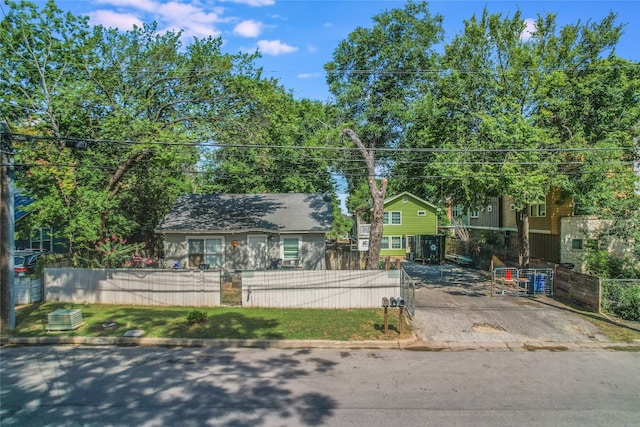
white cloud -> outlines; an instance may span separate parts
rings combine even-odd
[[[329,22],[325,22],[323,25],[323,27],[328,28],[333,26],[333,23]]]
[[[310,44],[308,45],[307,46],[307,51],[311,53],[313,53],[318,51],[318,47],[315,45]]]
[[[183,30],[183,39],[188,39],[195,37],[219,36],[222,32],[215,26],[224,20],[220,17],[224,9],[217,7],[206,10],[197,3],[184,3],[174,0],[166,2],[158,0],[97,0],[98,4],[112,6],[122,10],[130,10],[130,13],[121,13],[120,15],[129,17],[131,19],[148,14],[150,19],[145,17],[145,21],[153,20],[158,22],[160,31],[172,31]],[[115,26],[122,29],[123,25],[119,24]],[[136,19],[141,22],[141,18]]]
[[[520,39],[525,42],[530,40],[532,36],[537,30],[536,20],[531,18],[527,18],[529,19],[525,19],[524,24],[525,22],[525,27],[520,36]]]
[[[277,56],[278,55],[291,53],[297,51],[298,49],[297,47],[291,46],[281,42],[280,40],[260,40],[258,43],[258,49],[264,54]]]
[[[252,20],[245,20],[236,25],[233,30],[234,34],[244,37],[249,37],[251,38],[258,37],[261,32],[262,28],[262,23]]]
[[[136,15],[128,13],[119,13],[108,10],[98,10],[88,14],[90,18],[91,23],[97,25],[101,25],[106,28],[116,28],[123,31],[131,30],[134,25],[141,27],[143,26],[143,22]]]
[[[301,73],[297,75],[297,78],[302,79],[311,79],[315,78],[322,77],[323,74],[319,72],[315,72],[311,73]]]
[[[269,6],[275,4],[275,0],[226,0],[235,3],[241,4],[245,4],[251,6],[258,6],[256,7],[265,6]]]

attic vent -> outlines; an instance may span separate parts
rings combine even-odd
[[[72,309],[70,310],[60,309],[53,312],[48,315],[48,321],[47,330],[63,331],[64,330],[74,330],[83,325],[81,309]]]
[[[426,211],[422,210],[418,211],[417,210],[417,215],[422,217],[425,216],[426,216]]]

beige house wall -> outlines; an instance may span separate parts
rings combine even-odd
[[[613,226],[613,221],[600,219],[595,216],[576,216],[561,218],[561,228],[560,259],[561,263],[570,263],[575,265],[575,270],[581,272],[586,271],[586,259],[587,247],[590,240],[598,239],[600,248],[605,249],[611,253],[622,257],[631,255],[636,242],[633,240],[623,239],[613,236],[607,235],[607,228]],[[581,245],[581,249],[576,247]]]

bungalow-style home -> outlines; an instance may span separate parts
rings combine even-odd
[[[558,189],[552,189],[542,201],[529,206],[530,244],[531,256],[553,262],[560,262],[560,234],[561,218],[573,216],[573,200],[563,197]],[[491,240],[502,247],[515,245],[517,232],[516,217],[516,209],[512,197],[492,197],[486,206],[464,212],[457,206],[452,206],[449,212],[450,218],[458,220],[469,229],[472,238],[480,234],[494,233]]]
[[[384,200],[383,229],[380,254],[382,258],[389,257],[393,259],[403,258],[414,259],[421,257],[425,236],[437,236],[437,207],[430,203],[408,192],[404,192]],[[370,224],[360,224],[358,217],[357,221],[358,239],[358,246],[360,250],[366,250],[369,236]],[[437,239],[440,252],[445,248],[440,244],[441,240]]]
[[[332,207],[330,197],[320,194],[283,193],[279,194],[191,194],[181,196],[156,228],[155,232],[164,235],[164,254],[166,265],[182,268],[212,268],[230,270],[256,270],[272,268],[297,268],[313,270],[325,269],[325,235],[332,230]]]

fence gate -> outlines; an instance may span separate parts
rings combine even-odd
[[[415,313],[415,283],[410,276],[406,273],[404,269],[400,269],[400,296],[405,302],[405,308],[412,318]]]
[[[242,306],[242,274],[239,272],[222,272],[220,284],[221,288],[221,305],[226,306]]]

